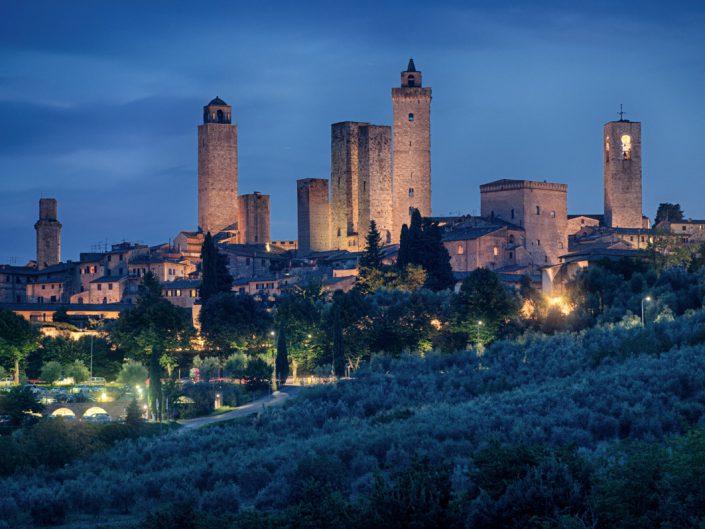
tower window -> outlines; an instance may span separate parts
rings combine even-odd
[[[621,136],[622,148],[622,154],[624,160],[631,160],[631,149],[632,151],[631,137],[625,134]]]
[[[605,145],[605,161],[608,162],[610,161],[610,153],[609,136],[606,140]]]
[[[515,217],[515,210],[513,209],[511,209],[511,219],[514,219]]]
[[[409,188],[408,192],[408,196],[410,197],[414,197],[414,188]]]
[[[408,116],[408,120],[411,122],[415,121],[414,120],[414,115],[413,113],[409,113]]]
[[[557,217],[556,216],[556,212],[552,210],[550,213],[550,216],[553,218]]]
[[[409,87],[414,87],[415,85],[415,76],[413,75],[409,75],[407,78],[407,83]]]
[[[540,206],[537,205],[536,208],[536,215],[540,215]]]
[[[410,206],[409,209],[409,214],[410,216],[413,215],[414,209],[416,209],[412,206]]]
[[[499,250],[497,246],[494,246],[493,249],[493,254],[494,256],[498,256],[499,252]]]
[[[337,230],[337,236],[340,237],[341,235],[341,230],[339,227]]]
[[[218,122],[222,122],[223,120],[223,112],[222,110],[218,110],[217,113],[217,120]]]
[[[537,246],[540,246],[541,244],[541,243],[540,239],[537,239]]]
[[[460,255],[464,254],[464,248],[462,244],[458,244],[457,249],[457,254]]]

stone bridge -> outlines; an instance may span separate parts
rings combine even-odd
[[[47,404],[43,412],[43,416],[65,416],[72,417],[79,419],[100,413],[106,413],[110,416],[111,420],[116,420],[123,419],[126,414],[126,409],[131,401],[115,401],[113,402],[57,403]]]

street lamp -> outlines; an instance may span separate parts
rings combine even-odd
[[[477,343],[479,347],[480,341],[480,328],[483,324],[483,322],[482,320],[478,320],[477,325]]]
[[[653,299],[649,296],[647,296],[641,299],[641,319],[642,327],[645,326],[645,302],[649,302]]]

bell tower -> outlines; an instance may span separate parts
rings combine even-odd
[[[237,144],[237,125],[231,123],[232,107],[217,97],[203,107],[203,124],[198,126],[198,228],[205,233],[215,234],[238,222],[238,167]]]
[[[61,259],[61,232],[62,226],[58,219],[58,204],[56,199],[52,198],[42,198],[39,202],[39,220],[35,223],[36,237],[36,260],[38,269],[40,269],[60,263]]]
[[[604,190],[604,207],[605,223],[608,227],[619,228],[643,228],[642,207],[642,174],[641,151],[641,123],[624,119],[624,112],[620,111],[620,120],[605,123],[603,134]]]
[[[423,217],[431,216],[431,172],[430,127],[431,88],[422,86],[422,72],[416,69],[413,59],[410,59],[406,70],[401,73],[401,85],[392,89],[393,121],[393,196],[394,224],[392,242],[398,242],[402,224],[409,223],[412,209],[418,209]]]

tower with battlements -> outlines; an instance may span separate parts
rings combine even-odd
[[[298,241],[299,249],[302,254],[319,251],[325,251],[330,249],[330,218],[329,183],[327,179],[318,179],[309,178],[297,180],[297,199]]]
[[[238,224],[241,244],[264,244],[270,242],[270,196],[256,191],[253,193],[238,196],[239,204],[238,208],[239,218]]]
[[[36,259],[38,268],[40,269],[57,264],[61,261],[61,230],[62,226],[58,219],[58,204],[56,199],[50,198],[44,198],[39,200],[39,220],[35,223],[36,237]]]
[[[216,96],[203,110],[203,124],[198,126],[198,227],[205,233],[215,234],[230,226],[236,225],[238,221],[238,166],[237,143],[237,125],[232,124],[232,107]]]
[[[409,223],[411,210],[418,209],[423,217],[431,216],[431,171],[430,124],[431,88],[422,86],[422,72],[416,70],[413,59],[410,59],[406,71],[401,72],[401,86],[392,88],[393,122],[393,197],[395,222],[394,226],[393,241],[397,243],[402,224]]]

